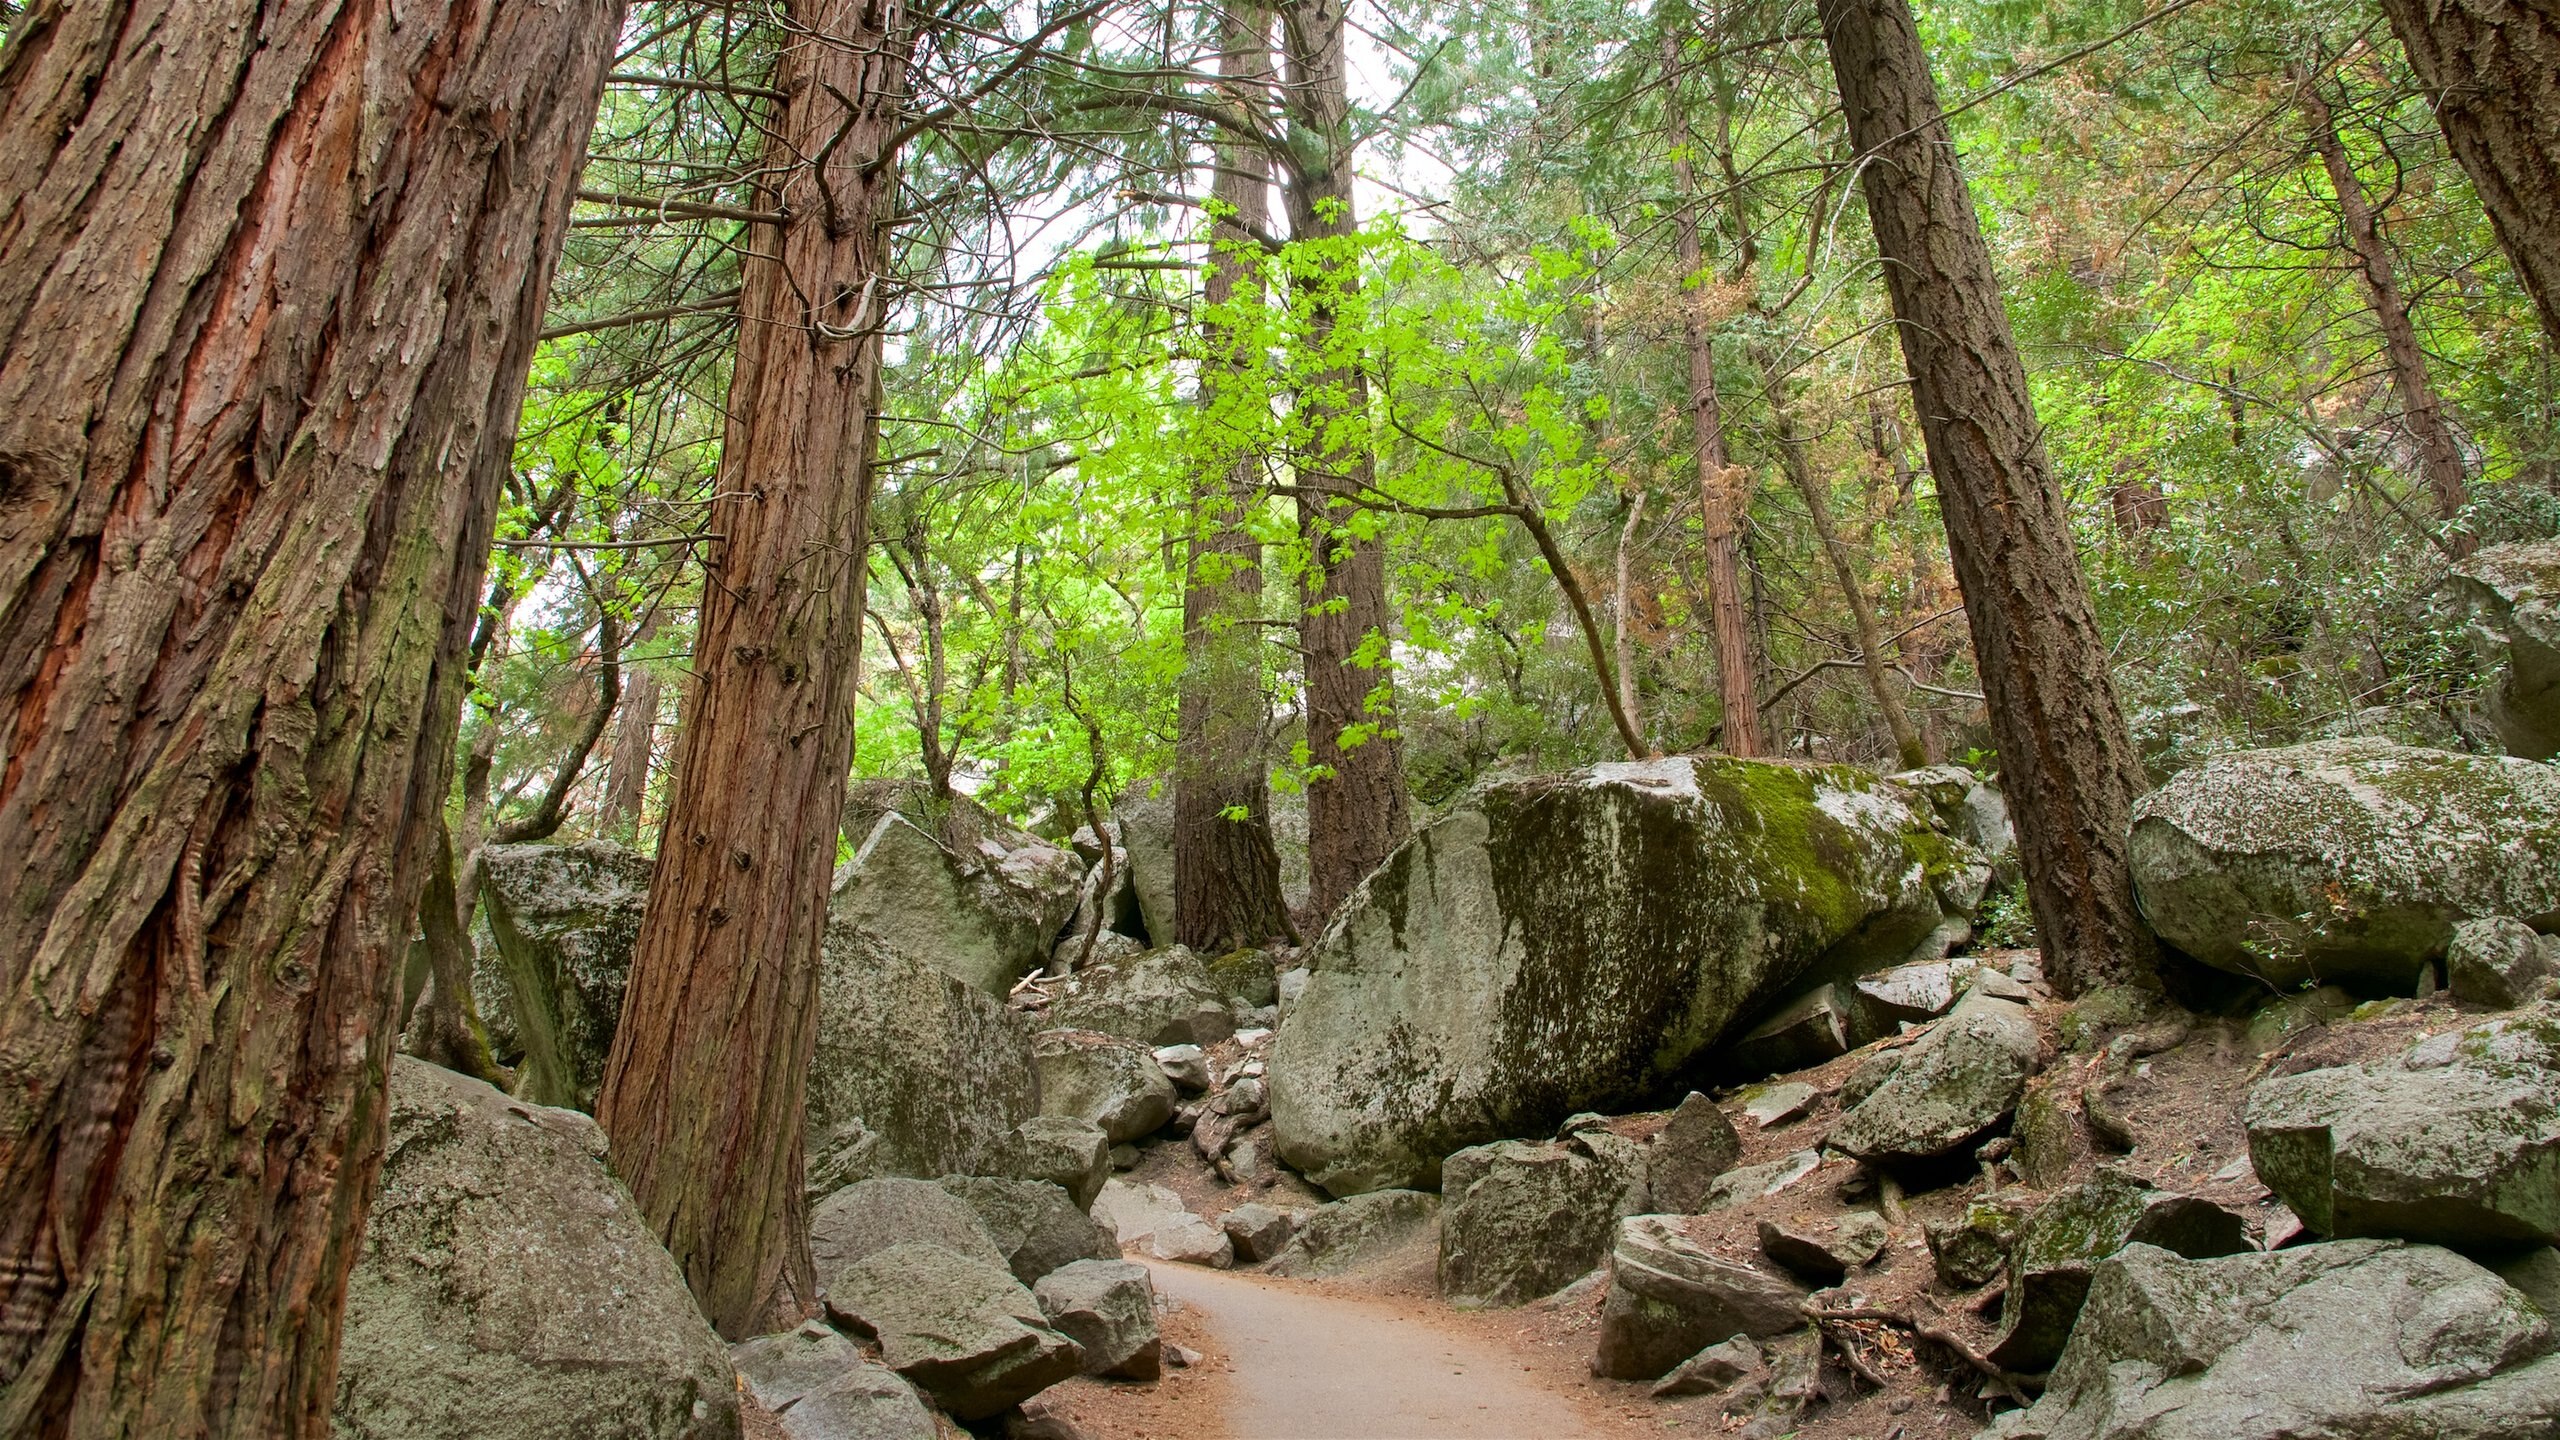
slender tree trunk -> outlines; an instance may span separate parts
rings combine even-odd
[[[451,837],[439,818],[430,854],[427,882],[418,904],[419,937],[413,943],[428,977],[401,1040],[402,1052],[495,1085],[504,1079],[492,1057],[471,986],[474,957],[468,929],[469,916],[459,899]]]
[[[1174,829],[1176,941],[1197,948],[1221,952],[1290,932],[1271,829],[1263,736],[1267,708],[1258,620],[1264,596],[1260,546],[1242,521],[1260,493],[1257,458],[1238,446],[1221,469],[1206,465],[1196,477],[1184,596],[1184,671],[1179,694]],[[1212,194],[1234,214],[1211,230],[1214,250],[1202,283],[1209,314],[1235,305],[1256,306],[1264,297],[1253,237],[1268,230],[1268,160],[1257,148],[1230,140],[1220,146]],[[1266,90],[1272,78],[1268,12],[1241,2],[1220,8],[1221,70],[1238,100]],[[1242,368],[1230,327],[1206,328],[1202,404],[1218,434],[1218,376]]]
[[[612,751],[609,756],[604,819],[609,828],[636,830],[641,822],[650,776],[663,693],[657,673],[643,665],[633,665],[627,670]],[[634,649],[648,644],[657,634],[658,620],[654,614],[646,618],[633,640]]]
[[[1634,673],[1635,655],[1634,627],[1632,621],[1632,557],[1634,540],[1645,510],[1647,495],[1642,489],[1635,490],[1618,542],[1615,571],[1614,618],[1614,643],[1620,712],[1632,722],[1638,711],[1638,692]]]
[[[2120,710],[2060,488],[2051,471],[1994,270],[1906,0],[1820,0],[1821,21],[1847,117],[1976,651],[2032,904],[2057,984],[2068,995],[2109,983],[2157,985],[2155,946],[2134,905],[2126,852],[2130,805],[2146,784]]]
[[[2553,346],[2560,347],[2560,11],[2539,0],[2383,0],[2382,6],[2411,61],[2455,156],[2470,178]]]
[[[2296,76],[2299,101],[2312,145],[2321,158],[2338,203],[2342,231],[2382,337],[2404,428],[2417,454],[2419,473],[2428,487],[2438,520],[2455,521],[2467,501],[2466,465],[2460,445],[2445,418],[2375,214],[2339,135],[2332,109],[2314,73],[2304,72]],[[2466,536],[2455,535],[2455,544],[2467,553]]]
[[[1689,377],[1689,410],[1697,476],[1722,708],[1721,748],[1737,757],[1767,754],[1749,617],[1742,577],[1740,521],[1747,503],[1748,471],[1729,462],[1714,365],[1712,322],[1706,311],[1706,295],[1689,296],[1681,306]],[[1679,100],[1679,37],[1667,28],[1661,39],[1665,77],[1672,109],[1673,171],[1680,202],[1675,218],[1683,290],[1707,283],[1692,150],[1695,143]]]
[[[45,4],[14,23],[0,77],[0,707],[9,753],[0,777],[0,1195],[0,1432],[13,1436],[327,1436],[343,1298],[378,1165],[399,973],[450,770],[459,679],[530,355],[621,5],[494,0],[399,9],[372,1]]]
[[[1348,501],[1300,501],[1301,527],[1309,557],[1300,626],[1308,749],[1321,777],[1308,784],[1310,911],[1328,914],[1410,831],[1394,702],[1383,541],[1357,534],[1358,509]],[[1344,40],[1346,0],[1300,0],[1283,12],[1289,73],[1290,139],[1299,180],[1287,188],[1292,240],[1321,242],[1357,234]],[[1372,489],[1374,456],[1367,432],[1367,375],[1354,358],[1331,355],[1340,310],[1354,302],[1359,283],[1356,260],[1338,254],[1317,260],[1291,279],[1312,297],[1309,345],[1317,354],[1298,396],[1309,447],[1297,459],[1303,488],[1352,494]]]
[[[788,1325],[815,1299],[806,1232],[802,1115],[813,1036],[818,953],[850,759],[881,351],[879,282],[895,190],[895,155],[883,153],[900,115],[910,31],[900,0],[801,0],[775,71],[781,101],[773,171],[757,206],[790,218],[757,226],[743,281],[742,316],[712,528],[726,538],[709,565],[696,646],[699,678],[683,718],[654,879],[598,1104],[613,1163],[714,1325],[733,1339]]]
[[[1891,736],[1903,768],[1909,769],[1927,765],[1927,753],[1884,656],[1881,627],[1858,574],[1855,556],[1839,531],[1830,509],[1828,496],[1807,455],[1805,441],[1795,430],[1792,411],[1774,357],[1756,344],[1750,351],[1763,379],[1783,465],[1807,507],[1808,515],[1850,611],[1859,648],[1862,675]]]

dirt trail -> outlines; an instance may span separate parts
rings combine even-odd
[[[1580,1406],[1524,1376],[1519,1361],[1493,1345],[1437,1327],[1395,1305],[1294,1286],[1287,1281],[1178,1265],[1150,1264],[1158,1290],[1196,1309],[1231,1367],[1224,1416],[1236,1440],[1385,1440],[1426,1436],[1436,1440],[1548,1440],[1591,1433],[1595,1426]]]

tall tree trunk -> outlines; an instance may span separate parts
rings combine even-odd
[[[603,819],[610,828],[637,830],[646,800],[663,695],[661,682],[656,673],[642,664],[628,667],[609,761]],[[657,635],[658,617],[652,613],[642,624],[632,641],[635,649],[646,645]]]
[[[2455,156],[2470,178],[2552,344],[2560,348],[2560,12],[2540,0],[2383,0],[2382,7],[2411,60]]]
[[[1792,409],[1774,356],[1755,343],[1750,352],[1761,373],[1783,465],[1805,503],[1819,541],[1851,613],[1863,677],[1892,738],[1900,762],[1906,770],[1928,764],[1927,753],[1883,654],[1882,631],[1858,573],[1855,557],[1832,516],[1826,489],[1810,462],[1805,439],[1795,432]]]
[[[1748,472],[1729,462],[1714,365],[1713,324],[1707,312],[1708,297],[1702,293],[1686,298],[1681,308],[1689,378],[1688,402],[1708,572],[1710,614],[1716,649],[1722,717],[1720,743],[1727,754],[1761,756],[1768,750],[1760,709],[1754,650],[1742,575],[1740,525],[1748,484]],[[1666,27],[1661,39],[1664,74],[1672,114],[1673,168],[1679,203],[1675,218],[1682,289],[1703,288],[1708,282],[1702,243],[1696,175],[1691,153],[1695,144],[1680,98],[1680,35]]]
[[[15,1436],[326,1436],[343,1299],[378,1164],[399,970],[450,770],[460,675],[526,371],[621,8],[614,0],[493,0],[399,9],[378,0],[45,3],[15,22],[0,72],[0,714],[10,745],[0,788],[0,1073],[0,1432]]]
[[[1621,531],[1616,555],[1614,601],[1614,645],[1620,713],[1632,722],[1638,711],[1638,693],[1635,673],[1635,645],[1632,609],[1632,555],[1635,537],[1646,507],[1647,493],[1640,488],[1633,493]]]
[[[707,1316],[723,1334],[737,1339],[794,1322],[815,1297],[805,1224],[803,1114],[821,934],[850,760],[881,352],[879,284],[895,191],[895,155],[883,153],[899,122],[910,36],[901,0],[800,0],[774,78],[783,92],[773,167],[757,207],[789,218],[758,226],[743,280],[742,316],[712,529],[726,538],[709,565],[696,644],[700,675],[682,720],[654,879],[598,1104],[611,1163],[675,1258]]]
[[[1179,694],[1174,819],[1176,936],[1179,943],[1216,952],[1251,944],[1291,931],[1271,828],[1263,739],[1266,710],[1259,617],[1263,592],[1260,545],[1242,522],[1259,494],[1257,457],[1239,451],[1220,469],[1205,465],[1196,477],[1184,596],[1184,670]],[[1264,297],[1255,248],[1268,223],[1269,160],[1253,145],[1229,140],[1219,146],[1213,195],[1233,212],[1212,229],[1213,252],[1203,281],[1207,310],[1258,304]],[[1238,98],[1266,90],[1272,80],[1268,13],[1247,3],[1220,7],[1221,72]],[[1231,327],[1213,324],[1205,329],[1202,404],[1213,415],[1219,403],[1217,377],[1241,368]]]
[[[2106,983],[2157,984],[2155,947],[2134,906],[2127,856],[2128,811],[2146,782],[2119,707],[2060,488],[2051,471],[1997,279],[1906,0],[1820,0],[1821,23],[1845,109],[1983,681],[2004,787],[2015,817],[2030,899],[2058,987],[2072,995]]]
[[[413,943],[414,968],[424,968],[426,980],[401,1039],[401,1052],[496,1085],[505,1080],[493,1058],[471,986],[474,956],[469,934],[469,915],[459,897],[452,840],[440,814],[429,854],[427,883],[418,903],[418,936]]]
[[[1410,823],[1394,704],[1383,542],[1357,535],[1358,508],[1348,501],[1300,500],[1301,528],[1310,559],[1300,626],[1308,749],[1322,776],[1308,784],[1310,908],[1318,918],[1328,913],[1408,834]],[[1292,240],[1321,242],[1357,233],[1344,40],[1347,0],[1299,0],[1284,11],[1291,146],[1297,182],[1286,188]],[[1365,371],[1355,358],[1333,355],[1338,316],[1360,287],[1356,261],[1338,253],[1306,263],[1291,281],[1310,296],[1309,344],[1319,357],[1302,378],[1299,400],[1309,448],[1298,457],[1301,487],[1349,495],[1372,489],[1375,453],[1367,435],[1368,388]]]
[[[2334,115],[2316,74],[2306,71],[2296,76],[2299,101],[2312,146],[2321,158],[2338,203],[2342,231],[2382,337],[2404,428],[2417,454],[2418,469],[2431,494],[2438,520],[2455,521],[2467,501],[2466,466],[2460,445],[2445,418],[2378,223],[2339,134]],[[2466,536],[2451,537],[2467,553]]]

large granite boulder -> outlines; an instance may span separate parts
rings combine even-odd
[[[484,1084],[407,1057],[394,1056],[389,1090],[387,1147],[378,1189],[348,1288],[333,1422],[344,1440],[595,1440],[735,1440],[740,1424],[728,1352],[697,1309],[677,1266],[603,1162],[605,1136],[587,1116],[517,1101]]]
[[[2473,629],[2491,661],[2504,663],[2504,673],[2488,707],[2491,720],[2511,754],[2540,761],[2560,753],[2560,539],[2490,546],[2451,568],[2449,585],[2469,613]]]
[[[1231,1005],[1200,955],[1185,946],[1173,945],[1108,962],[1092,964],[1064,982],[1048,1014],[1051,1027],[1096,1031],[1156,1046],[1217,1043],[1232,1034],[1234,1027]]]
[[[972,1207],[1017,1279],[1029,1286],[1060,1267],[1082,1260],[1118,1258],[1117,1237],[1076,1204],[1060,1186],[1044,1181],[945,1175],[937,1184]]]
[[[2392,1059],[2271,1078],[2253,1088],[2244,1114],[2256,1174],[2315,1233],[2337,1236],[2392,1236],[2463,1247],[2560,1243],[2560,1002],[2544,1002],[2466,1029],[2428,1037]]]
[[[1286,1008],[1271,1058],[1274,1121],[1281,1157],[1335,1194],[1436,1182],[1440,1158],[1467,1145],[1549,1130],[1573,1112],[1633,1109],[1691,1069],[1709,1049],[1811,980],[1892,965],[1978,899],[1987,871],[1973,849],[1947,836],[1926,800],[1858,769],[1682,756],[1485,785],[1403,844],[1352,894],[1309,954],[1310,978]]]
[[[2197,959],[2287,989],[2328,982],[2371,992],[2409,993],[2421,966],[2444,953],[2458,921],[2507,915],[2547,929],[2560,924],[2560,770],[2525,760],[2410,748],[2375,739],[2340,739],[2283,749],[2224,754],[2187,769],[2136,803],[2129,853],[2141,909],[2160,936]]]
[[[2160,1248],[2136,1244],[2098,1265],[2073,1336],[2035,1407],[2002,1416],[1983,1440],[2498,1440],[2560,1435],[2560,1355],[2554,1355],[2551,1323],[2520,1293],[2485,1268],[2444,1249],[2377,1241],[2350,1241],[2192,1261]]]
[[[1151,1277],[1144,1265],[1111,1258],[1079,1260],[1056,1269],[1037,1281],[1033,1296],[1052,1327],[1074,1339],[1083,1350],[1083,1373],[1144,1381],[1159,1377],[1161,1349]]]
[[[473,998],[489,1034],[493,1058],[515,1070],[514,1092],[535,1104],[591,1110],[618,1020],[654,862],[615,844],[592,841],[573,845],[490,845],[481,850],[481,913],[485,921],[474,966]]]
[[[1442,1209],[1441,1196],[1408,1190],[1373,1191],[1319,1207],[1305,1217],[1269,1267],[1273,1274],[1323,1277],[1359,1268],[1427,1238]]]
[[[1913,1044],[1878,1055],[1864,1065],[1843,1090],[1844,1114],[1828,1140],[1831,1146],[1858,1159],[1883,1163],[1924,1160],[1955,1152],[2005,1119],[2015,1110],[2038,1060],[2039,1036],[2026,1006],[1977,988]]]
[[[987,1173],[998,1169],[1019,1125],[1038,1112],[1038,1083],[1030,1031],[1020,1016],[981,991],[838,919],[825,931],[818,991],[818,1033],[807,1087],[806,1130],[811,1189],[820,1194],[873,1174],[930,1178],[948,1173]]]
[[[1147,934],[1159,944],[1169,944],[1176,938],[1174,839],[1174,797],[1169,783],[1161,793],[1123,801],[1115,810],[1133,888]]]
[[[2008,1251],[2009,1284],[2003,1298],[2002,1333],[1990,1353],[1995,1362],[2015,1372],[2042,1372],[2059,1357],[2086,1299],[2096,1264],[2132,1244],[2149,1244],[2195,1260],[2251,1250],[2243,1217],[2204,1198],[2157,1190],[2149,1181],[2108,1165],[2079,1186],[2054,1197],[2027,1219]]]
[[[889,1176],[861,1182],[834,1193],[816,1207],[809,1218],[811,1251],[821,1292],[831,1288],[836,1275],[872,1255],[902,1243],[919,1242],[1003,1266],[1008,1258],[969,1200],[933,1182]]]
[[[1460,1305],[1515,1305],[1550,1294],[1595,1269],[1607,1257],[1621,1218],[1640,1207],[1646,1190],[1641,1174],[1629,1175],[1627,1159],[1613,1150],[1577,1143],[1578,1138],[1546,1143],[1503,1141],[1455,1152],[1444,1160],[1438,1279],[1442,1294]]]
[[[995,1172],[1018,1179],[1048,1181],[1066,1191],[1078,1210],[1090,1211],[1102,1187],[1111,1175],[1110,1138],[1094,1123],[1080,1118],[1042,1115],[1023,1120],[999,1152]]]
[[[879,1343],[884,1364],[931,1394],[953,1416],[964,1421],[987,1419],[1079,1371],[1084,1357],[1076,1341],[1050,1327],[1033,1295],[1000,1264],[927,1243],[907,1242],[878,1251],[837,1273],[824,1293],[829,1315]]]
[[[934,802],[894,783],[858,789],[848,802],[848,825],[868,823],[868,829],[846,833],[858,848],[838,873],[831,914],[1001,1000],[1024,974],[1047,963],[1053,943],[1079,903],[1085,866],[1073,852],[1014,828],[962,796]]]
[[[1691,1232],[1692,1216],[1642,1215],[1622,1220],[1611,1256],[1611,1288],[1604,1304],[1595,1372],[1614,1379],[1654,1380],[1705,1347],[1738,1335],[1766,1338],[1806,1325],[1803,1289],[1783,1275],[1719,1255]]]
[[[811,1320],[792,1331],[756,1337],[731,1348],[738,1375],[760,1405],[777,1416],[789,1440],[939,1440],[936,1421],[908,1380],[865,1357],[854,1343],[822,1321]]]
[[[1713,1184],[1734,1167],[1743,1149],[1739,1134],[1728,1117],[1706,1095],[1692,1091],[1672,1111],[1647,1148],[1648,1176],[1652,1210],[1665,1213],[1694,1213],[1704,1209]]]
[[[1098,1126],[1112,1144],[1132,1142],[1155,1132],[1172,1118],[1177,1098],[1174,1086],[1146,1044],[1092,1031],[1057,1029],[1039,1032],[1032,1041],[1039,1078],[1040,1110],[1044,1115],[1083,1120]]]

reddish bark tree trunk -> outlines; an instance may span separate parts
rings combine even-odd
[[[2428,94],[2454,155],[2470,177],[2550,340],[2560,346],[2560,13],[2545,3],[2515,3],[2511,0],[2383,0],[2382,7]]]
[[[1410,820],[1394,706],[1383,542],[1357,535],[1358,508],[1347,501],[1301,500],[1301,528],[1310,557],[1299,634],[1306,681],[1305,717],[1310,758],[1325,774],[1308,785],[1310,909],[1321,921],[1409,833]],[[1323,241],[1357,233],[1344,45],[1345,0],[1302,0],[1284,13],[1291,139],[1298,181],[1286,189],[1293,241]],[[1298,399],[1311,444],[1297,459],[1301,486],[1351,495],[1372,489],[1375,457],[1366,433],[1368,389],[1363,368],[1335,357],[1305,375]],[[1355,262],[1339,257],[1292,278],[1314,296],[1309,343],[1319,352],[1332,348],[1337,313],[1360,286]]]
[[[653,670],[635,664],[626,674],[609,766],[603,814],[608,826],[637,828],[641,821],[654,754],[662,696],[661,683]],[[653,614],[633,639],[636,646],[654,639],[658,622]]]
[[[2157,984],[2155,944],[2135,910],[2126,853],[2130,805],[2147,785],[2117,701],[2063,498],[2050,468],[1994,270],[1906,0],[1820,0],[1821,22],[1849,125],[1979,664],[2032,905],[2058,988],[2072,995],[2106,983]]]
[[[1259,493],[1256,457],[1238,454],[1226,468],[1197,476],[1184,602],[1185,668],[1179,695],[1174,828],[1176,936],[1179,943],[1217,953],[1290,933],[1269,819],[1269,794],[1263,747],[1266,704],[1258,619],[1264,590],[1260,546],[1241,521]],[[1203,281],[1209,310],[1264,295],[1252,252],[1268,221],[1268,159],[1249,143],[1223,142],[1212,194],[1234,210],[1234,218],[1212,230],[1217,247]],[[1221,72],[1244,94],[1272,79],[1267,12],[1238,3],[1221,12]],[[1207,332],[1202,404],[1215,408],[1218,373],[1238,366],[1223,328]]]
[[[342,1302],[377,1167],[400,962],[447,787],[464,649],[552,265],[622,9],[617,0],[469,0],[398,8],[377,0],[48,2],[18,20],[0,67],[0,717],[10,744],[0,787],[0,1073],[0,1432],[12,1435],[314,1437],[328,1434]]]
[[[789,217],[757,228],[743,281],[742,323],[711,530],[725,537],[709,565],[696,647],[699,677],[683,716],[654,879],[598,1104],[612,1163],[675,1258],[712,1324],[734,1339],[791,1324],[815,1297],[806,1231],[802,1124],[820,942],[849,766],[881,353],[879,281],[895,192],[895,156],[884,152],[901,116],[909,31],[901,0],[801,0],[774,78],[783,92],[774,174],[756,208]]]

